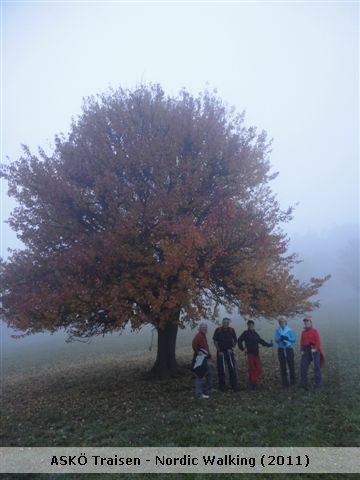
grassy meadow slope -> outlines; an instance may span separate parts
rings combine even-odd
[[[41,348],[37,342],[20,348],[21,339],[17,348],[3,348],[2,363],[2,411],[1,426],[2,446],[13,446],[232,446],[360,446],[359,405],[359,340],[358,305],[349,303],[347,307],[322,309],[313,315],[320,333],[327,360],[322,388],[318,391],[303,392],[299,386],[286,389],[280,386],[276,350],[262,348],[261,353],[264,366],[259,390],[254,392],[246,389],[246,367],[244,354],[237,350],[237,362],[241,389],[239,393],[215,393],[210,399],[201,401],[195,399],[193,393],[193,379],[189,367],[191,359],[190,342],[194,331],[182,331],[179,336],[178,355],[181,371],[179,378],[171,382],[152,382],[145,375],[155,358],[156,340],[150,353],[151,332],[106,338],[87,344],[68,345],[59,339],[51,346]],[[263,321],[257,323],[257,329],[265,340],[272,338],[275,324]],[[245,327],[244,322],[234,317],[233,325],[238,333]],[[50,475],[19,475],[15,478],[56,478]],[[301,333],[302,323],[300,318],[291,322],[297,332]],[[65,479],[85,478],[66,474]],[[184,475],[184,479],[190,480],[198,475]],[[161,475],[162,478],[175,479],[174,475]],[[134,478],[126,475],[117,476],[107,478]],[[323,479],[340,478],[326,474]],[[300,355],[297,351],[296,362],[298,367]],[[212,480],[225,476],[211,475]],[[101,478],[89,474],[90,479]],[[210,336],[215,326],[211,325]]]

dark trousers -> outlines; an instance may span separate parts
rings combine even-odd
[[[230,353],[227,351],[221,355],[217,351],[217,365],[219,385],[219,389],[221,390],[225,389],[225,379],[226,365],[229,373],[229,381],[232,388],[235,389],[237,388],[237,376],[235,362],[235,357],[233,352]]]
[[[319,350],[313,353],[310,351],[306,351],[302,354],[301,361],[301,383],[303,387],[307,387],[308,381],[307,379],[308,375],[308,369],[312,360],[314,364],[314,381],[315,387],[319,387],[321,382],[320,356]]]
[[[293,385],[295,384],[295,375],[294,356],[294,352],[292,348],[278,348],[278,357],[280,365],[281,377],[282,385],[286,386],[290,384]]]

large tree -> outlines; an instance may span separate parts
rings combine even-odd
[[[291,273],[296,257],[287,253],[288,240],[280,225],[291,219],[292,210],[282,211],[268,184],[276,175],[270,173],[269,146],[265,133],[244,126],[243,116],[226,106],[215,93],[205,92],[196,97],[183,90],[177,97],[167,97],[159,85],[146,85],[133,90],[118,90],[87,99],[81,115],[73,122],[69,134],[56,136],[54,151],[49,157],[41,148],[35,156],[24,146],[24,156],[9,166],[2,166],[2,174],[9,184],[9,194],[19,202],[8,221],[26,247],[1,262],[0,281],[1,315],[11,327],[27,333],[65,329],[71,338],[87,337],[122,330],[128,322],[135,331],[147,323],[153,325],[158,331],[157,359],[152,371],[163,377],[174,375],[176,368],[175,349],[177,329],[187,324],[194,326],[199,319],[216,317],[218,305],[237,309],[243,316],[258,317],[290,316],[313,309],[317,304],[311,299],[325,279],[312,279],[307,283],[298,282]]]

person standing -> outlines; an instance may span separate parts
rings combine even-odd
[[[266,347],[272,347],[273,345],[272,341],[269,343],[263,340],[255,330],[254,321],[250,320],[247,323],[248,329],[242,333],[238,339],[238,345],[241,351],[244,351],[243,343],[245,343],[246,351],[247,355],[248,369],[249,379],[250,385],[252,389],[256,389],[258,379],[261,373],[262,367],[261,361],[259,355],[259,344],[260,344]]]
[[[275,341],[277,345],[278,357],[280,365],[281,377],[282,386],[295,385],[295,380],[294,352],[293,347],[296,341],[296,336],[294,332],[287,324],[287,319],[281,318],[278,320],[279,326],[275,331]]]
[[[220,391],[225,391],[226,387],[226,383],[225,379],[226,373],[226,365],[229,373],[229,382],[233,391],[239,391],[237,380],[237,377],[235,359],[233,348],[236,345],[237,339],[235,331],[230,325],[231,320],[225,316],[222,321],[222,326],[217,328],[216,329],[213,336],[213,340],[217,351],[217,365],[219,388]]]
[[[210,392],[212,388],[213,368],[211,362],[211,356],[206,335],[207,335],[208,328],[206,323],[201,323],[199,326],[199,332],[194,337],[192,341],[192,346],[194,353],[192,365],[192,369],[196,375],[195,382],[195,397],[204,399],[209,398],[209,395],[203,392],[203,386],[204,378],[206,381],[206,393]]]
[[[304,329],[301,336],[301,384],[304,389],[308,389],[308,369],[311,362],[314,364],[314,384],[317,389],[320,386],[322,378],[321,371],[325,364],[325,357],[320,344],[320,336],[317,330],[313,327],[311,318],[307,317],[303,319],[304,325]]]

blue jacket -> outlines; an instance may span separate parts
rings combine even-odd
[[[294,345],[296,341],[296,336],[294,332],[289,326],[285,325],[284,328],[280,327],[280,326],[276,329],[275,334],[275,341],[277,345],[278,348],[283,349],[288,348],[292,348]],[[282,340],[280,336],[284,336],[288,337],[288,340]]]

